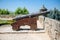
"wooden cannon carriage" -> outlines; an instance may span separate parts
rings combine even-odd
[[[45,7],[44,8],[44,4],[42,8],[40,11],[40,13],[32,14],[33,15],[28,15],[20,17],[14,18],[13,20],[17,21],[11,24],[12,25],[12,29],[15,30],[19,30],[20,28],[20,26],[25,25],[29,25],[31,30],[36,30],[37,28],[37,22],[38,16],[43,15],[45,15],[49,13]]]

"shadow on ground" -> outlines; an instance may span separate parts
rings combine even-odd
[[[32,30],[30,29],[25,29],[21,28],[18,30],[16,31],[25,30]],[[44,30],[44,29],[37,28],[35,31]]]

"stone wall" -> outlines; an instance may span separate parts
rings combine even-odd
[[[59,21],[52,19],[45,17],[45,19],[44,21],[44,16],[39,16],[39,20],[41,25],[45,28],[46,32],[48,33],[51,38],[51,40],[60,40],[60,21]]]

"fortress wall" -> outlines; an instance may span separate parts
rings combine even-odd
[[[42,27],[43,25],[45,27],[45,31],[48,33],[52,40],[60,40],[60,21],[59,21],[52,19],[45,17],[45,22],[44,20],[44,16],[39,16],[39,20]]]

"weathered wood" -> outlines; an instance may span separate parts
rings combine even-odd
[[[29,25],[31,29],[32,30],[36,30],[37,28],[37,21],[36,23],[37,17],[32,17],[34,18],[26,18],[19,20],[12,24],[12,29],[15,30],[19,30],[20,28],[20,26],[25,25]]]

